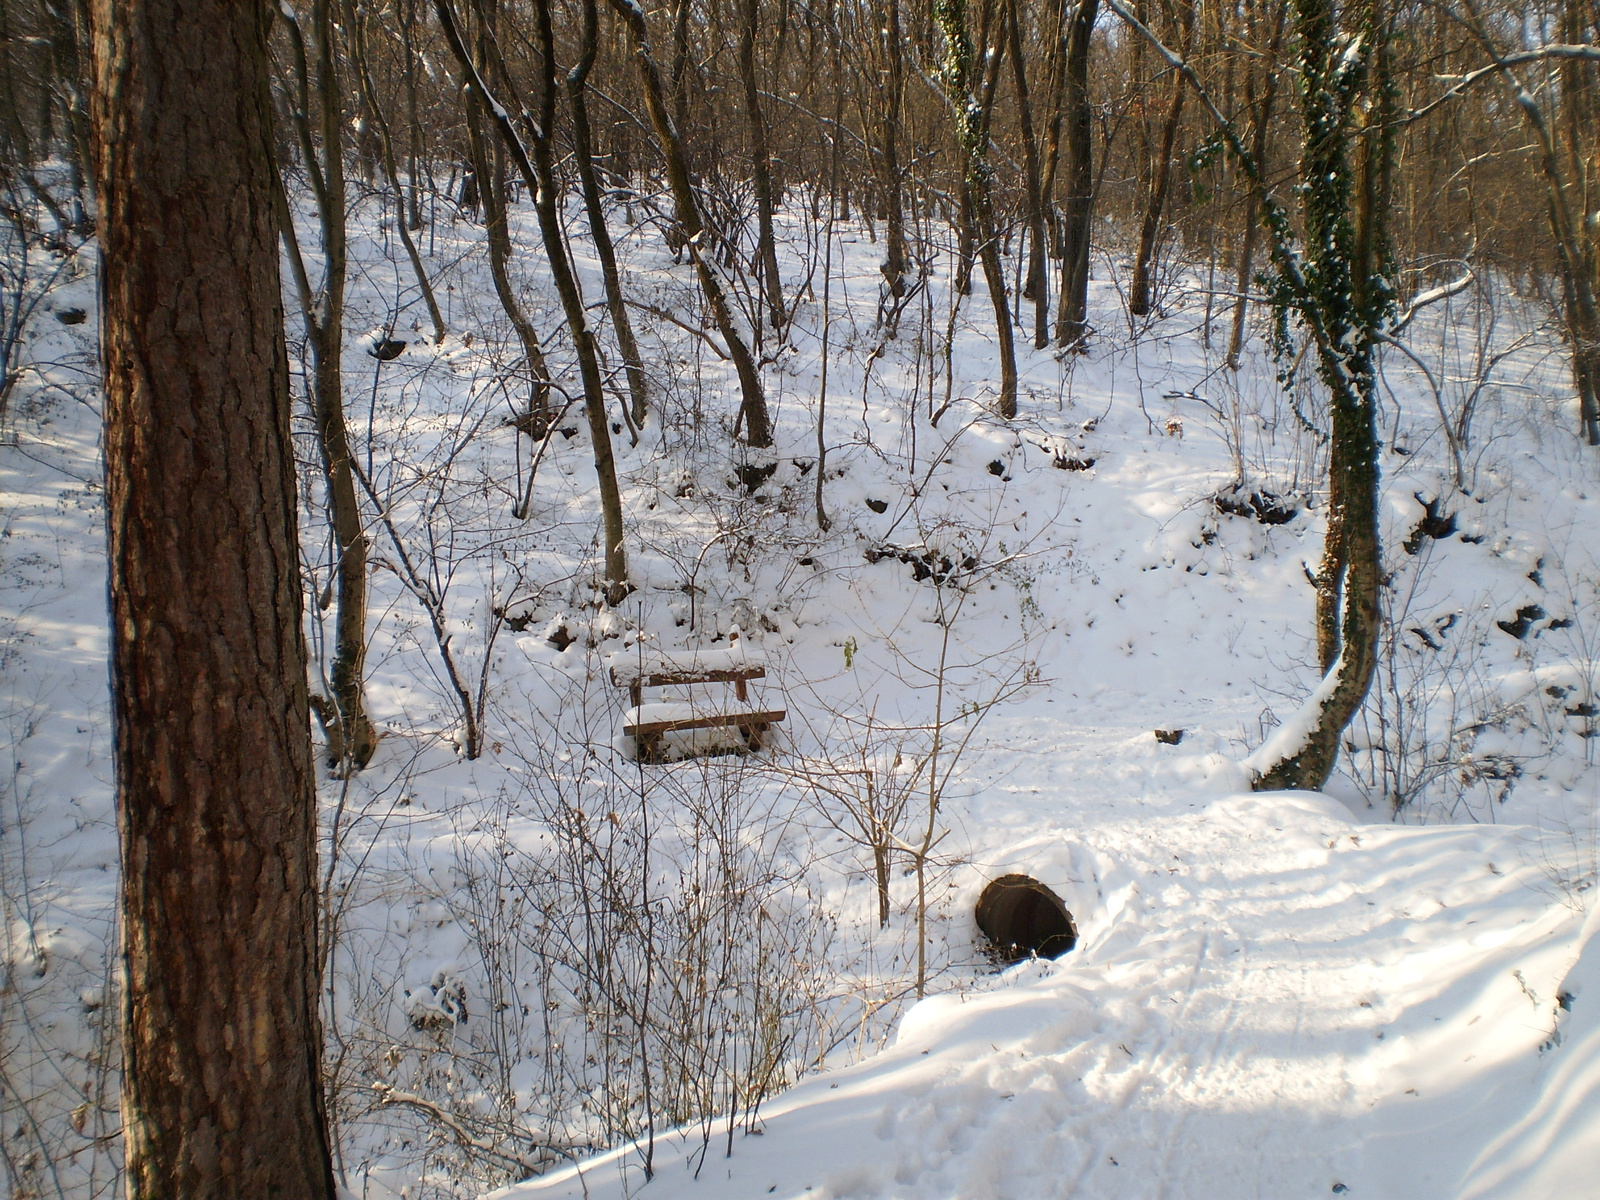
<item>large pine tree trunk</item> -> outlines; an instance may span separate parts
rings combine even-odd
[[[94,127],[103,248],[106,479],[112,610],[113,693],[126,981],[122,1026],[128,1195],[136,1200],[235,1196],[334,1197],[321,1086],[316,937],[315,810],[295,515],[296,503],[270,145],[267,7],[202,0],[96,0],[93,11],[95,79]]]

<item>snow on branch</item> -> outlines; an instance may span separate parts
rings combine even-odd
[[[1464,275],[1458,279],[1420,293],[1409,303],[1387,332],[1391,337],[1398,334],[1425,308],[1440,301],[1454,296],[1465,290],[1475,281],[1476,277],[1469,267]]]

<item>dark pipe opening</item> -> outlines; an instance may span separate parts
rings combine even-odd
[[[1009,874],[991,881],[980,896],[975,911],[978,927],[989,939],[997,956],[1008,963],[1032,956],[1056,958],[1074,949],[1078,935],[1074,919],[1061,900],[1049,887],[1024,874]]]

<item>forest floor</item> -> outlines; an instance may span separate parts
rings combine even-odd
[[[1130,328],[1120,306],[1118,257],[1097,259],[1088,355],[1022,351],[1021,416],[993,417],[992,313],[979,285],[956,319],[948,402],[942,357],[950,304],[943,258],[890,339],[877,327],[879,249],[861,225],[841,226],[833,250],[823,531],[815,514],[822,293],[816,231],[802,208],[786,223],[790,293],[809,277],[787,345],[766,345],[778,445],[755,453],[730,438],[736,390],[716,349],[659,314],[697,323],[692,282],[647,223],[618,230],[658,405],[636,444],[615,424],[635,594],[611,611],[595,600],[597,506],[586,428],[570,415],[540,450],[505,424],[521,397],[474,225],[443,220],[429,245],[453,331],[441,347],[411,331],[419,305],[376,205],[361,225],[347,362],[352,427],[390,532],[375,527],[369,699],[385,738],[369,771],[324,781],[337,1077],[352,1097],[383,1081],[469,1117],[495,1107],[468,1061],[494,1060],[519,1120],[591,1145],[599,1084],[550,1063],[560,1038],[531,1048],[550,978],[504,906],[514,891],[482,864],[554,855],[553,810],[618,828],[718,783],[743,796],[731,837],[761,844],[769,893],[759,913],[827,927],[800,973],[815,1016],[787,1052],[788,1091],[567,1165],[513,1189],[517,1195],[862,1197],[1471,1198],[1593,1195],[1600,1122],[1600,946],[1592,896],[1600,845],[1600,773],[1593,768],[1600,671],[1600,459],[1579,444],[1561,348],[1536,308],[1490,282],[1422,313],[1406,335],[1438,389],[1398,353],[1385,363],[1383,505],[1388,639],[1374,695],[1325,794],[1251,794],[1242,761],[1314,687],[1311,586],[1322,526],[1315,386],[1281,388],[1258,340],[1237,374],[1221,366],[1226,321],[1191,273],[1171,272],[1161,318]],[[105,1195],[115,1172],[96,1137],[117,1128],[111,1023],[116,872],[92,274],[85,270],[41,304],[0,459],[0,706],[11,756],[1,786],[7,1156],[70,1195]],[[790,713],[760,755],[633,766],[606,667],[648,649],[726,648],[732,631],[769,669],[756,694]],[[930,821],[924,761],[937,725],[942,743],[927,905],[927,999],[913,1002],[917,899],[910,854],[895,851],[889,924],[879,929],[869,851],[813,783],[856,762],[911,780],[895,835],[914,846]],[[457,1171],[462,1146],[392,1106],[335,1100],[354,1195],[463,1193],[497,1178]],[[1050,886],[1076,918],[1080,941],[1067,956],[996,967],[972,918],[985,882],[1020,870]],[[484,691],[484,753],[465,759],[457,708],[417,585],[427,579],[470,692]],[[303,421],[308,591],[322,590],[331,558]],[[661,858],[688,880],[696,826],[658,831]],[[524,256],[540,329],[556,329],[555,300]],[[411,342],[392,364],[364,353],[380,334]],[[331,612],[311,610],[307,635],[320,662]],[[537,455],[530,517],[511,517]],[[1421,527],[1429,500],[1454,522]]]

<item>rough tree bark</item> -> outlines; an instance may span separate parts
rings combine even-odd
[[[269,8],[207,0],[97,0],[93,7],[94,141],[101,214],[106,486],[112,611],[112,673],[126,985],[122,1015],[127,1192],[134,1200],[237,1196],[334,1197],[322,1093],[316,938],[315,809],[289,411],[267,77]]]

